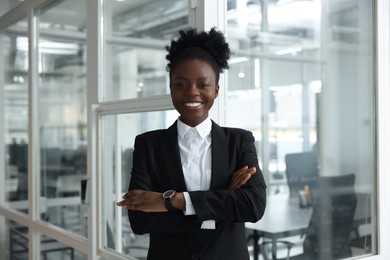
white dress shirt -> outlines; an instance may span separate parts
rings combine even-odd
[[[177,121],[178,141],[182,166],[185,181],[187,189],[189,191],[209,190],[211,181],[211,163],[212,159],[211,150],[211,131],[212,123],[209,117],[207,119],[195,127],[191,127],[180,121],[180,119]],[[185,215],[196,215],[190,196],[187,192],[183,192],[186,205]],[[201,229],[215,229],[215,220],[207,220],[202,223]]]

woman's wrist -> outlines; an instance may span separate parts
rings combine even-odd
[[[185,210],[185,201],[184,196],[182,192],[177,192],[173,197],[171,200],[172,204],[173,207],[178,209],[181,210]]]

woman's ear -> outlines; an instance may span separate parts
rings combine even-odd
[[[219,97],[218,96],[219,90],[219,86],[218,84],[215,88],[215,98]]]

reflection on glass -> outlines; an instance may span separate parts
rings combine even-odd
[[[7,228],[6,231],[9,235],[10,240],[9,247],[9,259],[29,260],[29,232],[28,227],[22,225],[9,219],[6,223]],[[76,250],[70,246],[64,244],[52,238],[45,235],[40,235],[40,254],[43,259],[57,259],[82,260],[87,259],[85,254]]]
[[[311,58],[319,58],[320,38],[321,12],[321,1],[313,0],[315,1],[282,1],[266,1],[228,0],[228,14],[227,18],[228,26],[228,32],[235,36],[235,40],[240,47],[238,53],[259,51],[265,53],[271,53],[280,56],[301,56]]]
[[[57,33],[63,31],[64,33],[75,32],[86,32],[86,4],[85,0],[64,0],[60,1],[53,1],[49,2],[46,6],[40,9],[40,17],[39,21],[40,33],[43,34]]]
[[[86,221],[84,205],[80,205],[80,196],[81,180],[86,178],[87,156],[86,152],[87,140],[86,75],[86,41],[85,37],[75,35],[71,38],[65,37],[69,34],[60,32],[64,30],[71,31],[78,29],[83,30],[85,23],[84,16],[80,11],[85,10],[85,1],[60,1],[44,7],[40,12],[39,27],[42,31],[39,37],[39,62],[38,66],[39,74],[38,90],[39,95],[38,99],[40,146],[41,185],[41,196],[46,198],[43,202],[43,206],[46,210],[47,216],[46,220],[67,230],[86,237]],[[73,13],[78,13],[70,19],[56,19]]]
[[[108,248],[124,254],[136,257],[145,257],[147,253],[149,242],[149,235],[144,235],[140,236],[133,233],[130,227],[127,210],[115,206],[115,202],[120,200],[121,196],[127,192],[131,174],[134,145],[134,140],[137,135],[146,131],[157,129],[164,129],[168,127],[177,119],[178,115],[176,111],[161,111],[154,112],[112,115],[106,115],[101,118],[101,150],[100,158],[102,158],[101,167],[101,177],[104,184],[101,195],[104,203],[101,213],[105,224],[102,224],[104,246]]]
[[[18,0],[0,0],[0,16],[4,14],[18,5],[24,1]]]
[[[301,233],[307,232],[305,237],[290,237],[293,248],[312,259],[335,259],[377,253],[372,236],[376,236],[375,209],[376,202],[373,197],[376,187],[375,151],[374,70],[373,6],[372,2],[349,1],[347,6],[337,1],[262,1],[228,0],[227,33],[229,42],[233,49],[228,78],[226,125],[246,128],[254,133],[263,172],[268,182],[269,198],[267,207],[272,213],[269,221],[275,221],[275,215],[281,216],[277,223],[293,223],[292,215],[307,222],[298,224],[306,227]],[[280,254],[280,246],[276,247],[266,241],[266,246],[273,255]],[[267,212],[261,222],[267,225]],[[249,226],[261,232],[261,226]],[[286,227],[285,234],[295,235]]]
[[[22,225],[18,223],[11,220],[7,220],[6,223],[6,228],[7,226],[6,232],[8,232],[10,240],[9,247],[9,259],[28,259],[29,250],[28,243],[29,243],[29,239],[28,232],[29,232],[28,227]]]
[[[56,260],[54,259],[75,260],[82,260],[87,259],[87,255],[79,251],[52,238],[45,235],[41,235],[40,242],[40,249],[41,255],[43,259],[51,259]]]
[[[10,26],[3,32],[1,45],[3,51],[2,66],[4,69],[2,90],[4,98],[4,104],[0,104],[4,109],[4,130],[3,137],[5,141],[5,158],[6,200],[14,202],[18,201],[23,203],[11,203],[11,207],[28,213],[28,205],[27,201],[28,195],[28,187],[27,183],[28,175],[28,133],[29,129],[28,124],[28,50],[27,27],[26,20],[22,20]]]
[[[186,28],[188,25],[188,5],[187,1],[179,0],[149,0],[140,2],[138,1],[124,1],[108,0],[105,9],[111,11],[106,18],[111,21],[112,36],[117,36],[133,38],[149,38],[170,40],[177,32],[178,27]]]
[[[104,48],[105,84],[102,98],[104,101],[126,99],[167,94],[169,89],[167,85],[165,50],[164,46],[168,45],[170,39],[176,36],[179,30],[189,28],[188,19],[188,0],[160,0],[138,1],[111,1],[104,1],[104,16],[105,22]]]

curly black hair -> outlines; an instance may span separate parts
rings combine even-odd
[[[168,52],[166,56],[168,63],[166,68],[169,72],[171,77],[172,72],[181,61],[188,59],[200,59],[209,63],[216,75],[216,82],[218,85],[219,78],[219,74],[223,72],[223,70],[229,68],[228,61],[230,57],[231,53],[229,46],[224,35],[214,27],[208,32],[199,32],[195,29],[191,29],[187,31],[179,30],[180,35],[177,40],[171,40],[171,45],[165,47]]]

